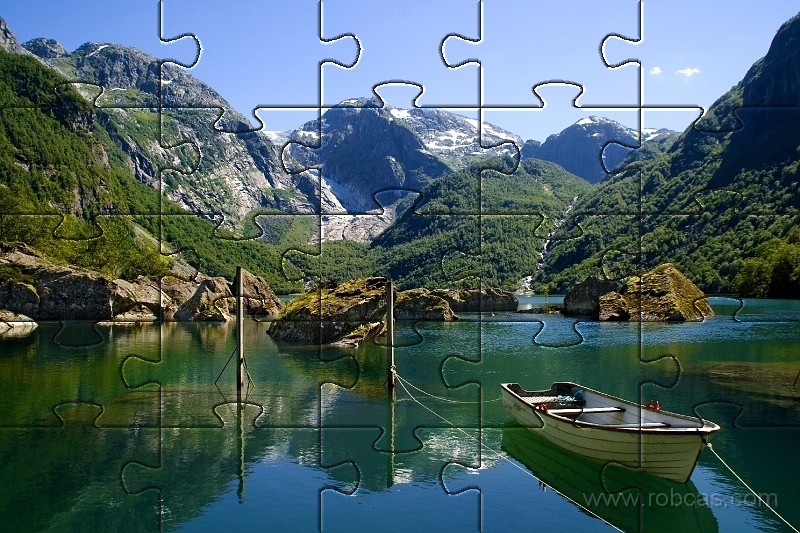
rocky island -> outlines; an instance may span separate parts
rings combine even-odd
[[[346,282],[334,287],[318,287],[300,296],[285,306],[270,326],[268,333],[274,340],[289,343],[335,345],[354,348],[364,341],[384,334],[386,309],[386,278],[370,277]],[[517,301],[512,293],[498,289],[436,289],[416,288],[397,292],[394,313],[395,320],[453,321],[459,319],[454,310],[462,312],[485,310],[517,310]]]
[[[640,276],[629,276],[622,285],[613,281],[590,277],[577,285],[564,296],[564,314],[590,316],[593,320],[608,321],[667,321],[671,322],[702,321],[704,317],[713,316],[714,312],[708,303],[703,292],[670,263],[664,263]]]

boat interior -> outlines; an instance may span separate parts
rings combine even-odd
[[[578,424],[582,423],[622,429],[629,428],[663,429],[674,428],[703,428],[703,422],[695,418],[643,407],[638,404],[593,391],[571,383],[554,383],[551,389],[540,391],[528,391],[516,384],[507,384],[508,389],[519,397],[522,401],[551,415],[567,418]]]

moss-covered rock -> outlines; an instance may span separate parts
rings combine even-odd
[[[641,278],[634,276],[628,279],[618,291],[608,293],[599,297],[599,320],[604,321],[622,320],[661,321],[702,321],[705,316],[713,316],[713,311],[705,298],[705,294],[670,263],[665,263],[642,275]]]
[[[386,299],[386,278],[371,277],[349,281],[333,288],[318,287],[314,290],[302,295],[285,305],[275,320],[271,323],[268,333],[275,341],[304,344],[330,344],[353,347],[366,340],[371,339],[385,332]],[[426,289],[412,289],[397,293],[394,314],[396,320],[453,320],[458,319],[447,301]]]
[[[518,301],[516,297],[513,293],[497,288],[485,288],[481,289],[435,289],[432,294],[446,300],[454,312],[489,312],[516,311],[518,307]]]
[[[451,306],[446,300],[424,288],[418,288],[400,292],[397,297],[394,312],[394,316],[396,320],[415,320],[438,321],[449,321],[458,319]]]

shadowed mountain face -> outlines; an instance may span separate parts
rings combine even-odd
[[[634,235],[626,240],[621,220],[610,217],[594,220],[583,238],[556,242],[544,266],[554,285],[562,287],[575,281],[578,271],[600,263],[603,251],[611,242],[601,236],[621,236],[613,245],[622,250],[641,250],[635,261],[637,270],[643,271],[670,260],[706,292],[730,292],[732,279],[741,267],[744,258],[753,255],[758,245],[776,236],[783,237],[798,223],[800,166],[800,74],[800,18],[798,14],[778,30],[766,56],[754,63],[739,83],[719,98],[699,121],[685,130],[666,152],[638,156],[636,151],[621,164],[635,163],[637,168],[608,178],[575,206],[575,213],[646,213],[641,222],[641,245]]]
[[[532,140],[527,141],[522,150],[522,156],[537,158],[557,163],[570,172],[583,178],[592,183],[596,183],[606,178],[607,174],[602,164],[610,171],[614,168],[639,145],[639,132],[626,127],[616,121],[594,116],[590,116],[582,119],[560,132],[549,136],[543,144]],[[662,141],[675,133],[668,130],[645,129],[642,133],[642,142],[654,147],[656,141]]]

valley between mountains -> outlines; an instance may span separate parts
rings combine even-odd
[[[470,275],[485,287],[562,292],[591,274],[618,278],[671,261],[706,293],[755,292],[738,273],[750,269],[752,278],[781,267],[800,284],[800,252],[787,248],[786,259],[768,258],[767,242],[795,246],[791,231],[798,223],[800,169],[800,17],[794,17],[779,29],[768,52],[694,124],[680,132],[646,129],[640,133],[601,117],[587,117],[542,142],[523,139],[498,127],[443,110],[395,108],[375,99],[351,99],[291,131],[256,130],[213,89],[184,70],[119,43],[87,43],[70,53],[54,40],[41,37],[21,44],[0,18],[0,241],[27,243],[57,262],[91,268],[113,278],[133,279],[139,275],[206,273],[231,279],[238,264],[262,278],[278,293],[298,292],[310,277],[339,282],[367,276],[389,276],[400,288],[461,286]]]

